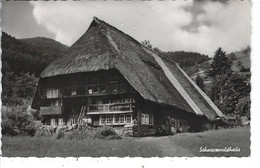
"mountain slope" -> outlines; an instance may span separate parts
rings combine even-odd
[[[38,49],[36,50],[42,53],[43,53],[48,56],[50,60],[54,60],[55,58],[56,57],[54,56],[59,57],[61,53],[63,53],[67,48],[68,50],[68,46],[64,45],[59,42],[55,41],[55,40],[43,37],[34,37],[36,38],[31,38],[19,39],[22,43],[33,46],[34,47]]]
[[[233,62],[232,67],[235,71],[248,72],[249,72],[250,66],[251,68],[250,56],[250,52],[251,52],[249,47],[246,47],[248,48],[239,51],[233,52],[229,54],[228,55],[228,56],[232,61]]]
[[[169,51],[171,52],[161,52],[162,55],[168,59],[169,59],[175,62],[179,63],[179,64],[183,69],[183,67],[194,66],[194,65],[202,63],[211,59],[206,55],[201,54],[196,52],[176,51],[175,52]]]
[[[39,76],[43,69],[47,66],[55,59],[63,55],[68,47],[54,40],[40,37],[25,39],[17,39],[9,35],[2,31],[2,39],[1,43],[2,51],[2,73],[4,74],[7,72],[13,72],[17,74],[21,72],[28,72],[31,74],[36,74],[36,76]]]

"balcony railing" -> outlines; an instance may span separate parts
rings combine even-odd
[[[98,114],[115,113],[121,113],[132,112],[133,110],[133,106],[135,106],[131,103],[114,103],[112,104],[97,104],[87,105],[86,112],[88,114]]]

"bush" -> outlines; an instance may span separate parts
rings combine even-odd
[[[63,139],[65,136],[65,131],[62,129],[57,129],[55,135],[55,139]]]
[[[94,138],[101,139],[121,139],[121,138],[115,131],[112,127],[105,126],[97,128]]]
[[[26,113],[26,107],[24,106],[20,106],[22,107],[8,108],[4,109],[6,110],[2,110],[2,124],[1,122],[2,128],[2,134],[5,135],[15,136],[16,135],[27,135],[34,136],[36,131],[34,122],[33,121],[33,116],[31,115]]]
[[[40,111],[38,110],[32,109],[30,106],[27,110],[27,112],[33,115],[35,121],[36,120],[41,120],[44,118],[40,115]]]
[[[56,133],[57,126],[48,126],[42,125],[44,126],[40,126],[36,131],[36,134],[35,135],[39,137],[40,136],[50,136],[54,135],[55,131]]]
[[[72,130],[65,132],[65,139],[69,139],[70,140],[75,139],[79,140],[90,139],[105,139],[109,140],[116,139],[121,139],[121,136],[118,135],[112,127],[103,126],[105,127],[96,128],[86,127],[83,129],[76,130]]]

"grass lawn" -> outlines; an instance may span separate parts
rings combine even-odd
[[[250,156],[250,127],[227,129],[197,133],[184,133],[171,136],[157,137],[142,137],[124,138],[120,140],[95,140],[91,139],[87,140],[57,140],[51,137],[25,137],[21,136],[13,137],[2,136],[2,152],[4,157],[26,157],[30,156],[41,157],[82,157],[86,156],[93,157],[102,157],[100,156],[109,157],[151,157],[156,156],[160,157],[169,156]],[[230,147],[239,147],[241,152],[215,153],[199,153],[200,147],[215,148],[219,148]]]
[[[178,134],[175,139],[175,137],[171,137],[171,142],[177,146],[189,150],[193,155],[198,156],[216,156],[214,157],[229,156],[243,157],[251,155],[250,154],[250,127],[239,127],[241,128],[226,129],[222,129],[214,131],[210,131],[199,133],[192,133]],[[240,148],[240,152],[209,152],[203,153],[205,152],[199,152],[200,147],[204,147],[218,149],[229,147],[235,148],[236,147]]]

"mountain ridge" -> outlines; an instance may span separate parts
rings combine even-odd
[[[62,56],[63,54],[69,47],[61,43],[49,38],[41,37],[18,39],[2,31],[1,48],[2,46],[2,73],[9,72],[13,72],[17,74],[21,72],[29,72],[30,74],[34,74],[38,76],[44,68],[48,66],[50,62]]]

